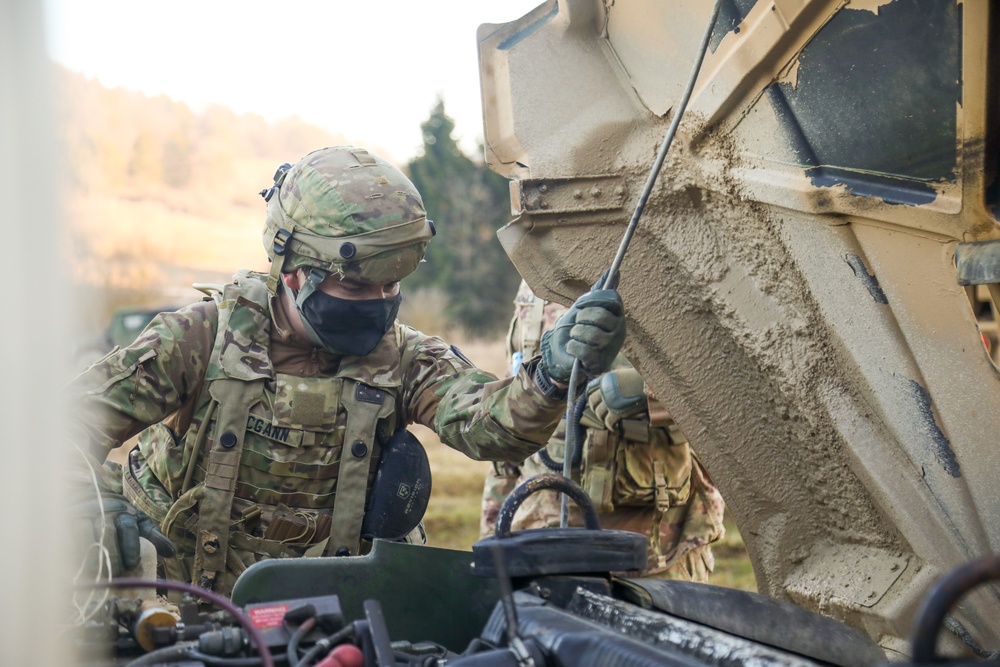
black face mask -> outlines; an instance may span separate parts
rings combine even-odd
[[[300,312],[323,346],[336,353],[364,356],[372,352],[391,327],[396,318],[401,301],[401,295],[387,299],[351,300],[334,297],[317,290],[308,296],[301,305]]]

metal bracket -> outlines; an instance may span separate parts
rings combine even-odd
[[[795,602],[796,598],[805,599],[837,598],[852,606],[869,608],[873,607],[881,600],[908,567],[909,561],[907,556],[864,545],[841,546],[829,545],[819,553],[809,558],[788,576],[785,587]]]
[[[606,211],[624,208],[626,189],[623,178],[615,175],[568,178],[515,180],[510,182],[512,208],[515,215],[525,214],[559,214],[594,211]]]

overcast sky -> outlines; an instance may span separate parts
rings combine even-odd
[[[211,103],[221,103],[239,112],[255,112],[272,121],[292,114],[351,139],[385,147],[388,158],[404,163],[422,147],[419,125],[428,115],[438,93],[444,98],[446,111],[456,121],[456,136],[465,150],[472,153],[483,136],[475,32],[480,23],[505,23],[524,15],[543,0],[283,0],[274,3],[257,0],[47,0],[49,53],[67,68],[96,78],[109,87],[120,86],[182,100],[198,111]]]

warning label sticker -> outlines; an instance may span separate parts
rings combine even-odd
[[[281,626],[282,621],[290,606],[284,603],[283,605],[276,605],[251,608],[248,613],[251,622],[255,628],[262,629],[277,627]]]

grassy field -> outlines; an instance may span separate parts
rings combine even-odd
[[[724,539],[712,546],[715,559],[715,570],[709,582],[715,585],[756,592],[757,588],[751,564],[738,529],[733,519],[727,512],[725,520],[726,534]]]

